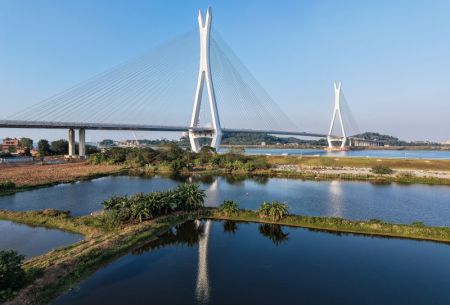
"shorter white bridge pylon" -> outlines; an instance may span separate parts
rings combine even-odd
[[[341,92],[342,84],[343,83],[339,82],[340,83],[334,82],[334,86],[335,100],[333,114],[332,119],[327,137],[328,146],[329,148],[333,148],[333,142],[341,142],[340,148],[344,148],[345,147],[347,140],[347,138],[343,122],[340,104],[341,100]],[[342,138],[341,137],[337,138],[332,136],[332,134],[335,122],[337,116],[339,116],[339,122],[341,126]]]

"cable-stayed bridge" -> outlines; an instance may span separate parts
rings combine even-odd
[[[199,138],[211,138],[211,146],[218,148],[223,133],[261,133],[290,136],[320,137],[327,138],[331,148],[336,140],[344,147],[347,141],[342,112],[343,96],[340,83],[335,85],[335,110],[328,134],[317,132],[302,131],[278,106],[238,58],[216,30],[211,28],[212,16],[209,8],[205,17],[199,12],[198,18],[200,37],[200,44],[196,30],[186,33],[151,51],[51,97],[0,121],[0,128],[24,128],[69,129],[69,156],[75,156],[75,130],[79,131],[79,156],[85,157],[85,130],[118,130],[185,132],[189,135],[192,151],[200,151]],[[337,123],[341,125],[341,135],[332,135]]]

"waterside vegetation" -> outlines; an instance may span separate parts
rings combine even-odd
[[[64,248],[58,249],[23,262],[19,259],[23,272],[30,275],[26,286],[19,291],[11,289],[5,295],[15,298],[5,304],[46,304],[57,295],[67,290],[105,264],[123,254],[157,237],[173,226],[194,219],[205,219],[224,220],[227,226],[223,228],[232,233],[237,229],[233,222],[261,222],[260,232],[278,244],[286,242],[288,238],[278,225],[292,226],[334,232],[426,240],[450,243],[450,227],[429,227],[422,223],[402,224],[387,223],[379,220],[350,220],[333,217],[320,217],[296,215],[289,214],[287,205],[279,202],[263,203],[258,211],[240,210],[235,201],[226,201],[218,208],[204,208],[204,192],[195,184],[184,184],[173,190],[144,194],[140,193],[127,197],[114,197],[104,202],[104,211],[87,216],[72,217],[69,212],[53,210],[18,212],[0,210],[0,218],[36,226],[44,226],[84,234],[85,240]],[[10,287],[19,287],[24,283],[9,283]]]

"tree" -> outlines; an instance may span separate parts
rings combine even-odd
[[[221,204],[220,209],[223,214],[228,217],[232,215],[237,214],[239,211],[238,206],[236,202],[232,200],[223,200],[225,201]]]
[[[10,295],[12,291],[16,290],[22,287],[25,282],[26,276],[25,272],[22,268],[22,263],[24,259],[24,256],[20,255],[15,251],[11,250],[0,250],[0,302],[3,302],[2,298],[6,298]]]
[[[178,195],[179,193],[179,198],[182,204],[183,209],[189,211],[195,210],[201,208],[204,204],[205,192],[200,189],[199,185],[195,184],[188,184],[187,183],[180,185],[177,189]]]
[[[270,217],[273,221],[278,221],[282,219],[284,217],[288,215],[288,206],[285,204],[280,203],[277,201],[273,201],[270,203],[264,202],[261,206],[259,210],[259,216],[262,218]]]
[[[67,154],[68,150],[68,141],[67,141],[63,139],[59,139],[61,140],[54,141],[51,143],[51,147],[50,148],[52,152],[53,153],[57,155],[62,155]]]
[[[29,138],[23,137],[19,139],[18,147],[21,149],[32,149],[33,147],[33,140]]]
[[[42,139],[38,141],[38,148],[39,154],[42,158],[43,157],[50,154],[50,146],[48,141],[44,139]]]

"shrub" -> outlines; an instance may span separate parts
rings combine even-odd
[[[106,212],[105,221],[111,224],[115,222],[124,223],[135,223],[150,219],[177,211],[192,211],[200,209],[204,204],[205,193],[195,184],[182,184],[177,189],[160,192],[153,192],[148,194],[138,193],[131,196],[114,196],[102,203]]]
[[[1,181],[0,184],[0,191],[5,191],[13,189],[16,187],[15,183],[11,181],[7,180],[8,181]]]
[[[219,207],[221,212],[227,217],[238,213],[240,211],[236,202],[232,200],[225,200]]]
[[[67,217],[70,215],[70,211],[60,210],[49,208],[50,209],[46,209],[40,212],[43,215],[53,217]]]
[[[377,174],[383,175],[384,174],[392,174],[393,172],[394,171],[390,168],[386,166],[381,165],[377,165],[373,167],[372,166],[371,172]]]
[[[282,219],[284,217],[288,215],[288,206],[285,204],[280,203],[277,201],[273,201],[270,203],[264,202],[261,206],[259,210],[259,214],[260,218],[264,218],[269,217],[274,221],[278,221]]]
[[[419,221],[414,221],[413,223],[412,221],[412,226],[419,227],[425,227],[425,224],[423,222]]]
[[[185,164],[182,160],[178,159],[177,159],[170,162],[170,166],[172,170],[172,171],[177,172],[181,171],[186,165]]]
[[[20,288],[25,284],[26,278],[26,274],[22,267],[22,263],[24,259],[24,256],[20,255],[15,251],[11,250],[0,250],[0,303],[6,299],[11,296],[14,291]]]

